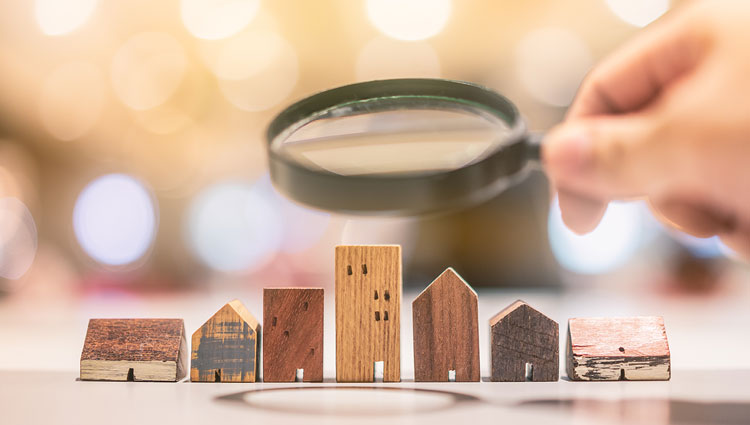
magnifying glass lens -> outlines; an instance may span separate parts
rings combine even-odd
[[[386,215],[415,215],[447,212],[486,201],[523,177],[528,165],[538,158],[538,144],[532,142],[516,107],[506,98],[488,89],[467,82],[433,79],[396,79],[351,84],[315,94],[286,107],[270,124],[267,133],[270,175],[274,185],[289,198],[316,208],[349,214]]]
[[[508,138],[510,127],[501,119],[485,114],[463,110],[439,109],[404,109],[366,112],[352,111],[350,107],[331,110],[326,117],[312,121],[297,130],[287,138],[279,141],[273,148],[277,153],[309,168],[322,170],[344,176],[368,175],[377,176],[410,176],[450,171],[461,168],[486,157]]]

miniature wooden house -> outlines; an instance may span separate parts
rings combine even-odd
[[[187,346],[183,319],[90,319],[80,361],[80,380],[136,381],[178,381],[186,375],[187,357]]]
[[[626,317],[624,318],[573,318],[569,320],[568,327],[566,371],[571,380],[669,380],[671,376],[670,353],[663,317]]]
[[[257,369],[259,353],[258,348],[261,328],[258,322],[239,300],[233,300],[224,306],[197,330],[192,336],[191,369],[191,382],[255,382],[257,377]]]
[[[294,382],[299,372],[303,382],[323,382],[323,346],[324,290],[320,288],[265,288],[263,294],[263,320],[265,324],[263,331],[263,378],[265,382]]]
[[[401,246],[337,246],[335,252],[335,297],[336,319],[336,374],[338,382],[373,382],[375,375],[374,371],[376,362],[383,362],[383,382],[400,382],[400,309],[402,285]]]
[[[557,381],[559,377],[559,324],[531,307],[519,299],[490,319],[491,335],[491,380],[504,382],[509,381]]]
[[[480,381],[477,293],[451,268],[448,268],[425,289],[412,303],[413,323],[415,381],[448,381],[452,371],[455,375],[455,381]]]

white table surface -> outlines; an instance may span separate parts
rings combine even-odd
[[[697,371],[675,372],[671,381],[657,382],[571,382],[563,380],[549,383],[466,383],[428,384],[408,382],[396,384],[343,385],[333,383],[313,384],[260,384],[78,382],[76,372],[5,371],[0,374],[0,397],[3,424],[42,424],[49,423],[82,424],[210,424],[219,422],[265,424],[303,423],[310,424],[348,424],[352,423],[393,424],[618,424],[622,423],[645,424],[695,423],[738,424],[750,422],[750,373],[729,371]]]

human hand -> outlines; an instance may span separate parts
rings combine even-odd
[[[567,226],[579,233],[589,233],[598,224],[610,200],[646,198],[658,219],[697,237],[719,235],[726,244],[745,257],[750,259],[750,2],[738,0],[693,2],[668,14],[641,32],[637,37],[600,64],[587,76],[563,123],[548,133],[542,147],[542,157],[547,174],[558,193],[563,219]]]

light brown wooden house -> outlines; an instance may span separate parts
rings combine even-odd
[[[402,284],[401,247],[392,245],[372,246],[362,245],[360,246],[337,246],[335,250],[335,297],[336,319],[336,374],[338,382],[374,382],[374,363],[383,361],[383,382],[400,382],[400,311]]]

